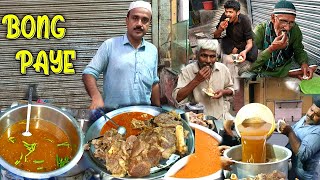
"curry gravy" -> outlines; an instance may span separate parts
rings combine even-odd
[[[22,135],[26,128],[26,120],[20,121],[10,126],[0,138],[0,156],[13,166],[18,168],[24,170],[32,172],[45,172],[54,170],[58,168],[56,160],[57,156],[61,158],[67,157],[71,161],[72,146],[63,146],[57,145],[66,142],[70,143],[68,137],[64,132],[64,131],[54,124],[48,121],[36,119],[32,119],[30,122],[30,131],[33,135],[28,137]],[[36,143],[36,146],[33,152],[26,156],[30,151],[24,146],[24,142],[31,144]]]
[[[131,126],[131,122],[133,119],[140,120],[149,120],[155,116],[142,112],[127,112],[114,116],[116,117],[112,117],[112,120],[120,126],[124,126],[126,129],[126,137],[128,137],[131,135],[137,135],[141,132],[140,131],[139,129],[132,129]],[[111,122],[109,121],[105,123],[100,132],[100,135],[102,135],[109,130],[113,128],[116,129],[118,128]]]
[[[268,123],[258,118],[252,118],[246,120],[241,124],[237,127],[241,136],[242,150],[242,160],[243,162],[252,163],[265,163],[266,161],[266,140],[268,132],[269,132],[272,125],[271,123]]]
[[[197,178],[207,176],[212,174],[216,172],[221,169],[221,163],[220,154],[218,146],[219,143],[215,138],[208,134],[196,128],[195,129],[195,153],[190,155],[189,160],[188,158],[188,163],[177,172],[173,177],[180,178]]]

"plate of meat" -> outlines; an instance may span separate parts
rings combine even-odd
[[[133,106],[123,108],[107,113],[107,116],[111,118],[121,126],[125,126],[127,130],[127,135],[119,135],[114,127],[105,128],[108,123],[103,117],[92,124],[88,130],[86,136],[86,142],[102,135],[104,136],[94,140],[88,145],[89,149],[85,153],[90,157],[90,161],[94,164],[93,168],[101,171],[109,175],[118,179],[131,179],[135,178],[150,179],[160,179],[174,163],[183,157],[193,153],[194,149],[194,136],[190,127],[186,121],[181,118],[179,114],[172,112],[166,112],[161,108],[150,106]]]

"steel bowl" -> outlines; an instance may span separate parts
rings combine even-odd
[[[156,116],[161,113],[166,112],[164,109],[158,107],[150,106],[131,106],[129,107],[121,108],[110,112],[106,114],[108,117],[112,118],[120,114],[126,113],[129,112],[141,112],[149,114],[153,116]],[[97,159],[93,157],[93,148],[90,148],[90,150],[84,152],[84,157],[87,161],[88,166],[92,167],[97,173],[101,171],[102,176],[108,176],[109,179],[113,179],[111,175],[104,166],[101,166],[101,162],[100,164]],[[100,136],[100,132],[106,121],[104,117],[101,117],[90,126],[87,132],[85,137],[86,141],[88,141],[99,136]],[[188,153],[185,155],[188,155],[194,152],[194,136],[192,130],[189,125],[186,121],[182,119],[184,129],[188,130],[189,132],[188,138],[186,141],[187,147],[188,145]],[[158,179],[162,177],[163,177],[170,167],[170,166],[165,167],[167,168],[163,168],[158,171],[140,179]],[[126,176],[122,178],[113,178],[116,179],[137,179],[135,178],[127,176]],[[175,160],[176,161],[179,159]]]
[[[50,105],[42,104],[33,104],[31,110],[31,119],[40,119],[52,122],[59,127],[66,133],[69,138],[71,144],[75,145],[72,152],[72,160],[67,164],[63,167],[55,170],[47,172],[30,172],[19,169],[13,166],[6,161],[0,156],[0,165],[10,172],[23,177],[27,178],[38,179],[54,177],[61,175],[67,172],[75,166],[81,158],[84,151],[83,147],[84,143],[84,135],[77,122],[72,116],[66,113],[60,109],[56,107]],[[26,119],[27,115],[27,105],[20,105],[15,107],[8,109],[0,116],[0,134],[2,135],[6,130],[10,126],[19,121]]]
[[[266,158],[269,159],[275,159],[275,161],[274,162],[260,163],[246,163],[241,161],[242,157],[242,145],[240,145],[234,146],[229,149],[225,150],[224,155],[224,156],[228,158],[232,158],[235,163],[232,165],[232,169],[231,173],[232,173],[236,174],[239,179],[250,177],[254,177],[260,173],[262,173],[266,174],[271,173],[275,170],[282,172],[286,174],[286,177],[288,177],[289,158],[291,157],[292,153],[288,148],[282,146],[267,144],[266,154]]]

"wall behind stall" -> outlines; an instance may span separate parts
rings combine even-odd
[[[319,33],[320,25],[320,0],[290,0],[295,6],[297,11],[296,22],[299,26],[302,32],[303,36],[303,43],[310,59],[317,61],[317,64],[320,65],[320,37]],[[248,8],[252,16],[253,23],[253,27],[260,23],[270,19],[271,14],[274,6],[277,0],[247,0],[248,4]],[[320,70],[318,66],[317,74],[320,74]]]
[[[34,37],[31,39],[27,39],[21,36],[17,39],[13,40],[6,39],[7,25],[0,24],[0,97],[0,108],[6,108],[14,101],[23,99],[30,84],[37,84],[37,91],[39,98],[53,100],[54,105],[72,108],[84,108],[88,107],[90,103],[90,99],[85,90],[81,79],[81,75],[84,68],[94,55],[98,48],[104,40],[115,36],[122,35],[126,32],[125,18],[129,4],[133,0],[66,0],[62,1],[40,0],[0,0],[0,15],[1,21],[6,14],[15,14],[21,21],[23,17],[30,13],[36,20],[37,16],[48,15],[51,20],[54,15],[63,15],[65,22],[58,22],[58,27],[62,27],[66,28],[66,36],[62,39],[55,39],[51,34],[50,39],[38,39]],[[15,60],[16,53],[23,49],[29,50],[35,59],[40,50],[65,50],[70,49],[76,51],[76,60],[72,61],[76,74],[71,75],[57,74],[50,73],[49,77],[41,73],[36,73],[33,68],[27,68],[27,75],[21,75],[20,70],[20,61]],[[145,38],[150,42],[152,38],[152,28],[151,26]],[[102,76],[98,82],[102,91]],[[156,13],[158,7],[153,7]]]

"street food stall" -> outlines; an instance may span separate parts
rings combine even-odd
[[[56,141],[58,147],[71,148],[68,155],[66,150],[58,155],[62,160],[65,155],[71,158],[64,165],[53,170],[45,170],[41,155],[48,149],[40,149],[42,141],[32,140],[34,141],[22,140],[30,144],[37,144],[35,149],[28,157],[24,151],[18,152],[13,156],[13,160],[8,160],[0,157],[2,179],[25,179],[29,178],[36,179],[45,179],[54,177],[58,179],[72,179],[76,178],[87,179],[93,178],[98,179],[163,179],[176,180],[185,178],[200,179],[221,179],[223,175],[218,147],[222,139],[215,131],[220,128],[216,120],[210,119],[202,114],[195,116],[205,122],[190,120],[196,115],[191,113],[181,114],[158,107],[148,106],[130,106],[109,112],[94,122],[86,121],[79,121],[67,111],[51,105],[32,103],[30,127],[31,137],[36,137],[37,130],[42,130],[48,133],[59,134],[57,129],[61,129],[67,136],[69,140],[53,140],[53,136],[49,140]],[[231,172],[224,171],[225,178],[235,177],[240,179],[257,176],[259,174],[288,177],[289,158],[291,157],[291,151],[284,147],[272,144],[267,144],[267,138],[271,136],[276,126],[272,112],[264,104],[252,103],[245,106],[238,112],[235,122],[236,132],[242,137],[242,145],[234,146],[224,151],[223,156],[230,158],[234,161]],[[20,144],[18,136],[25,130],[25,121],[29,105],[21,104],[4,111],[0,116],[1,138],[7,140],[7,148]],[[265,139],[258,142],[249,138],[253,135],[251,125],[257,129],[265,127]],[[28,161],[37,162],[33,172],[22,168],[26,157]],[[258,144],[262,142],[263,145],[259,151],[250,151],[251,146],[243,147],[244,141],[248,144],[253,144],[256,150]],[[126,135],[117,134],[117,125],[126,128]],[[18,130],[10,129],[16,124],[22,127]],[[47,136],[43,135],[42,139],[50,144]],[[52,123],[50,126],[42,121],[48,121]],[[37,150],[41,152],[38,155],[34,154]],[[261,122],[255,118],[261,118]],[[111,123],[110,117],[115,124]]]

